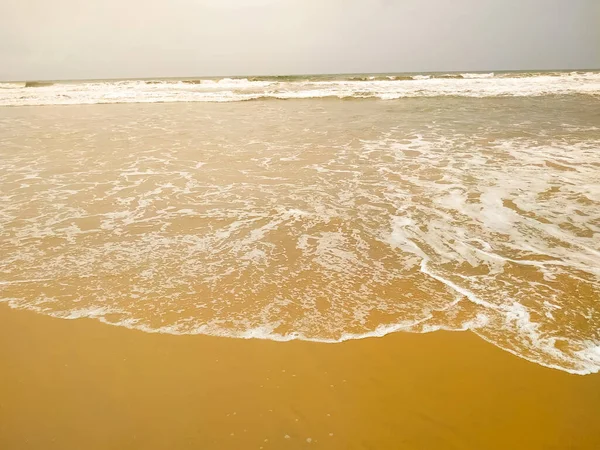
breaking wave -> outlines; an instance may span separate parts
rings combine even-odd
[[[66,105],[73,104],[139,103],[176,102],[232,102],[264,99],[351,98],[372,98],[384,100],[392,100],[404,98],[453,96],[460,97],[513,97],[578,94],[600,96],[600,72],[534,72],[528,73],[458,73],[436,74],[335,75],[312,76],[273,76],[241,78],[208,78],[59,82],[54,83],[33,81],[22,83],[0,83],[0,106]]]
[[[46,87],[51,86],[55,83],[50,82],[34,81],[26,81],[24,87],[28,88],[29,87]]]

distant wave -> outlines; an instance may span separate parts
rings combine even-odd
[[[295,82],[302,81],[306,82],[314,77],[309,76],[297,75],[293,75],[289,76],[259,76],[251,77],[247,80],[254,82],[255,81],[265,81],[286,82]]]
[[[494,73],[464,73],[460,75],[462,76],[461,77],[465,79],[475,79],[492,78],[494,77]]]
[[[385,100],[420,97],[535,97],[547,95],[600,95],[600,72],[541,72],[521,73],[506,72],[500,73],[375,74],[265,77],[248,77],[124,80],[65,82],[50,82],[30,81],[23,83],[0,83],[0,106],[92,104],[121,103],[209,102],[229,102],[274,99],[284,100],[318,98],[361,99],[369,98]],[[31,90],[32,87],[46,87],[46,89]]]
[[[7,82],[0,82],[0,89],[15,89],[19,88],[24,87],[25,83]]]
[[[442,74],[440,75],[435,75],[435,78],[446,79],[458,79],[465,78],[460,74]]]
[[[25,82],[25,87],[44,87],[51,86],[55,83],[50,82],[32,81],[29,81]]]

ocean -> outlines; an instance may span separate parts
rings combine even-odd
[[[66,105],[71,104],[187,102],[229,102],[271,99],[337,98],[345,99],[374,98],[385,100],[419,97],[523,97],[578,94],[597,95],[600,89],[600,71],[542,72],[433,73],[322,75],[235,77],[140,79],[65,81],[0,82],[0,106]]]
[[[0,299],[13,307],[67,319],[94,318],[106,323],[154,333],[195,334],[288,341],[298,339],[330,343],[381,336],[394,332],[471,331],[494,345],[534,363],[575,374],[600,372],[600,71],[575,72],[523,72],[110,80],[0,83]]]

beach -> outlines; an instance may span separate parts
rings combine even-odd
[[[261,340],[240,340],[202,336],[164,336],[104,325],[89,319],[67,321],[0,307],[0,448],[7,449],[240,449],[322,448],[327,449],[592,449],[599,448],[600,376],[577,376],[536,365],[500,350],[469,333],[438,332],[429,334],[398,333],[381,338],[351,341],[335,345],[293,341],[284,343]]]
[[[600,165],[598,161],[600,72],[406,74],[200,79],[104,80],[1,84],[0,93],[0,449],[271,449],[320,447],[327,449],[598,449],[600,418]]]
[[[576,374],[597,373],[600,368],[599,270],[600,170],[597,161],[599,138],[597,99],[592,95],[488,96],[508,79],[481,78],[484,97],[472,99],[473,78],[452,86],[466,95],[400,99],[328,98],[210,102],[21,106],[0,108],[0,255],[0,299],[15,308],[25,308],[58,318],[87,318],[148,332],[336,343],[402,331],[469,330],[500,348],[538,364]],[[568,74],[564,78],[585,91],[590,83]],[[531,76],[508,80],[528,87]],[[436,87],[440,79],[426,80]]]

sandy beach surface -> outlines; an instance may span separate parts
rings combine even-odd
[[[600,73],[465,74],[454,78],[261,80],[248,79],[63,82],[39,87],[2,86],[0,116],[0,450],[281,450],[298,448],[396,450],[600,450],[600,218],[599,111]]]
[[[93,320],[62,320],[1,306],[0,313],[0,448],[7,450],[32,449],[290,449],[295,448],[366,449],[600,449],[600,375],[578,376],[532,364],[494,347],[468,332],[403,333],[336,344],[233,339],[202,336],[177,336],[145,333],[102,324]]]

